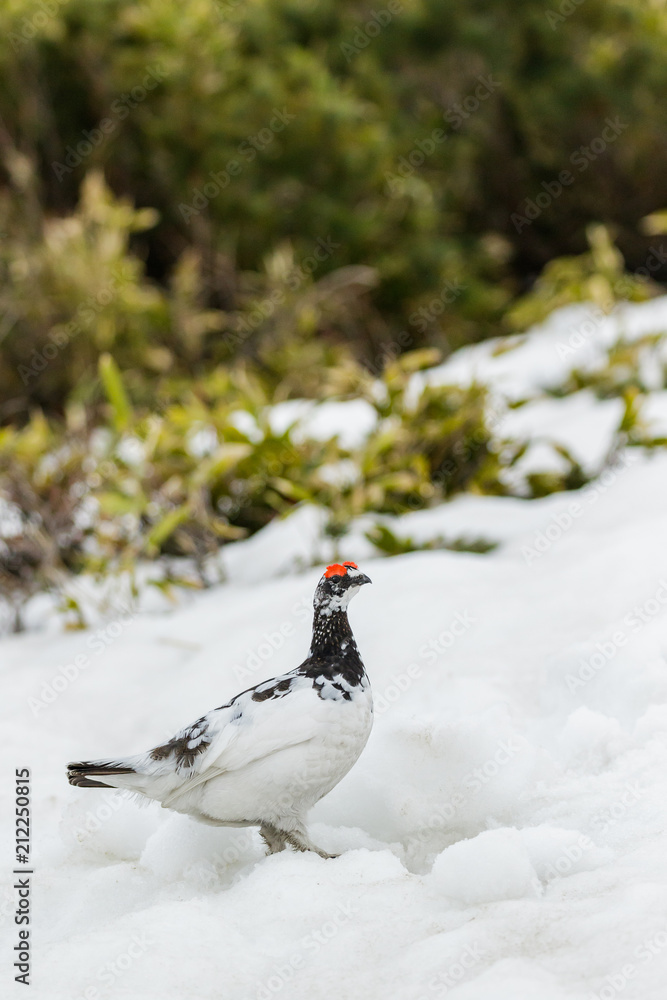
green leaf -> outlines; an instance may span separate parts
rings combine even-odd
[[[109,490],[95,494],[101,513],[111,518],[120,517],[127,514],[140,514],[145,506],[146,502],[144,495],[130,497],[120,492]]]
[[[252,445],[240,443],[224,443],[216,449],[211,457],[201,462],[192,477],[192,485],[199,486],[210,483],[220,478],[237,466],[240,462],[251,454],[253,450]]]
[[[149,553],[154,553],[158,551],[163,543],[176,529],[180,525],[188,519],[191,514],[189,504],[184,504],[179,507],[173,509],[166,513],[153,527],[147,535],[145,546]]]
[[[106,395],[112,410],[112,417],[115,429],[119,432],[123,431],[129,426],[132,415],[131,405],[125,390],[121,373],[112,356],[107,353],[100,355],[99,364],[99,374]]]

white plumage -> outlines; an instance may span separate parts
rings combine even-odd
[[[68,765],[69,782],[86,787],[117,787],[136,792],[207,824],[231,826],[257,826],[272,853],[290,844],[300,850],[315,850],[328,857],[310,842],[305,827],[305,813],[341,780],[358,758],[370,734],[373,716],[371,688],[348,622],[347,605],[352,595],[369,579],[352,563],[330,565],[315,590],[313,639],[308,658],[295,670],[246,690],[224,705],[211,711],[162,746],[133,757]]]

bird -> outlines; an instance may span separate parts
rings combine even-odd
[[[369,738],[373,721],[372,689],[348,620],[348,603],[361,587],[372,582],[352,561],[328,565],[315,589],[311,647],[305,660],[295,669],[249,688],[178,732],[171,740],[143,754],[67,764],[68,781],[76,787],[124,789],[209,825],[258,828],[270,855],[290,847],[297,851],[313,851],[325,858],[337,857],[312,844],[306,829],[306,813],[341,781],[358,759]]]

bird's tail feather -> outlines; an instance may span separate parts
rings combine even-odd
[[[124,788],[133,786],[125,780],[118,778],[122,775],[129,775],[137,773],[134,767],[127,762],[107,760],[97,760],[88,762],[76,762],[67,764],[67,776],[70,784],[81,787],[119,787]],[[105,778],[109,780],[95,780]]]

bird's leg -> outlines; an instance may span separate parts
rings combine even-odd
[[[267,846],[269,855],[285,850],[286,846],[286,835],[271,824],[266,823],[262,823],[260,827],[260,835]]]
[[[315,846],[309,839],[304,831],[291,831],[283,834],[288,843],[297,850],[302,852],[311,851],[317,854],[324,859],[334,859],[340,855],[330,854]]]

